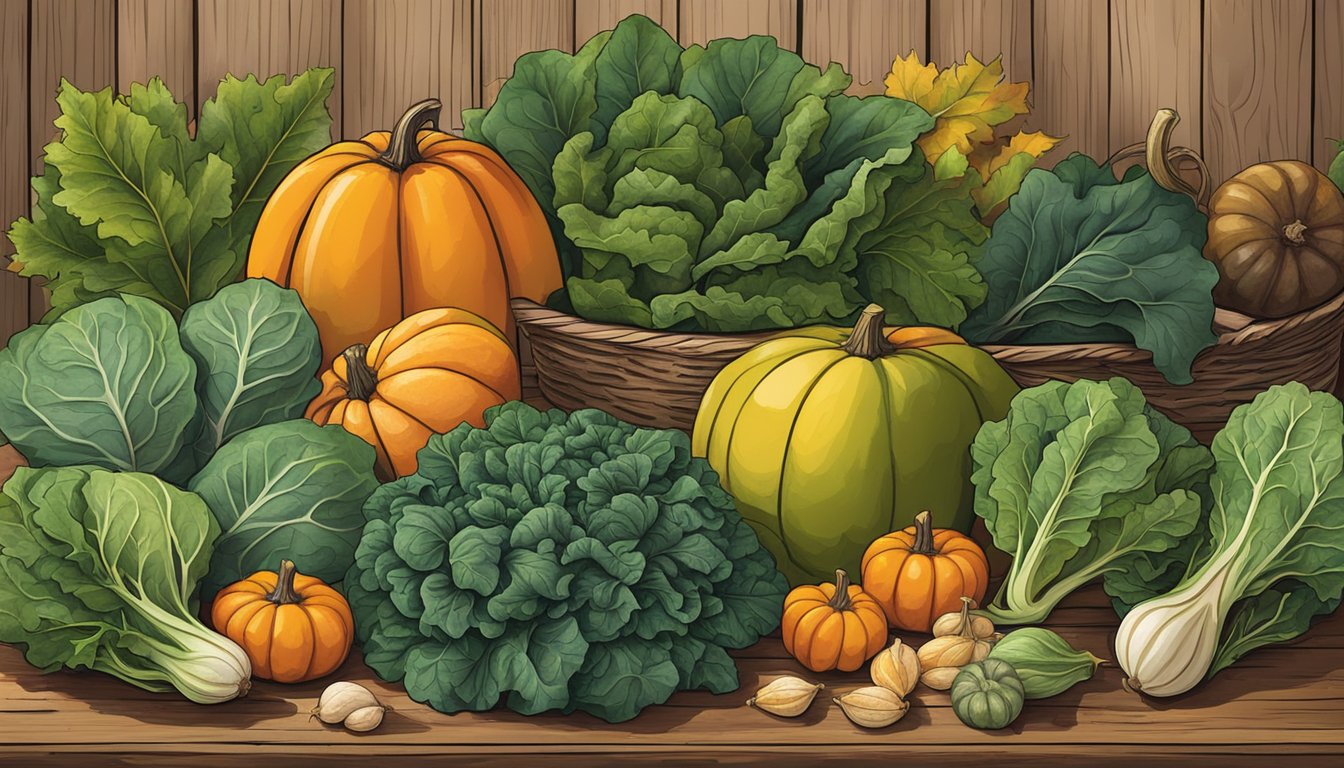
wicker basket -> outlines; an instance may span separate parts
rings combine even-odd
[[[1150,354],[1125,344],[1098,344],[985,347],[1024,388],[1050,380],[1103,379],[1121,375],[1141,387],[1152,404],[1208,442],[1232,410],[1272,384],[1299,381],[1316,390],[1334,391],[1338,379],[1344,330],[1344,297],[1344,293],[1320,307],[1280,320],[1259,321],[1220,309],[1214,318],[1220,341],[1196,359],[1192,385],[1171,386],[1152,365]],[[597,407],[635,424],[691,430],[702,394],[719,370],[754,345],[779,332],[743,334],[689,334],[661,332],[584,320],[519,298],[513,302],[515,317],[530,347],[539,390],[551,403],[566,409]]]

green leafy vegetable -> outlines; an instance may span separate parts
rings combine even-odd
[[[18,219],[9,233],[16,250],[11,269],[27,276],[45,276],[53,294],[52,316],[117,292],[149,298],[177,315],[239,277],[263,203],[286,173],[329,141],[331,121],[324,104],[334,85],[332,69],[311,69],[287,83],[281,75],[266,80],[225,78],[215,97],[204,104],[194,140],[188,132],[186,106],[175,101],[158,77],[120,97],[109,89],[85,93],[64,80],[58,93],[60,138],[45,148],[46,171],[32,182],[37,198],[30,219]]]
[[[196,387],[205,420],[195,444],[198,457],[203,461],[234,435],[253,427],[299,417],[320,388],[316,375],[321,363],[321,350],[316,326],[304,308],[296,292],[257,278],[225,287],[212,300],[192,306],[182,317],[181,341],[201,372]]]
[[[1344,140],[1337,140],[1334,142],[1337,153],[1330,165],[1328,171],[1328,176],[1336,186],[1344,190]]]
[[[1214,344],[1212,288],[1218,279],[1217,268],[1200,253],[1206,239],[1206,220],[1188,196],[1162,189],[1138,166],[1121,181],[1084,155],[1075,154],[1051,171],[1032,170],[995,226],[978,265],[988,287],[988,296],[959,330],[974,343],[1008,343],[1021,344],[1131,341],[1152,354],[1155,365],[1171,383],[1189,383],[1192,362],[1199,352]]]
[[[0,429],[33,466],[91,464],[109,469],[158,473],[167,471],[190,438],[198,403],[195,393],[196,365],[181,345],[172,316],[165,309],[142,297],[108,297],[69,311],[51,325],[35,325],[13,336],[8,347],[0,350]]]
[[[247,692],[252,669],[246,653],[233,642],[210,631],[197,620],[196,586],[206,571],[217,526],[201,499],[141,473],[115,473],[84,467],[33,469],[20,467],[4,486],[0,507],[0,641],[21,644],[28,662],[48,672],[61,667],[98,670],[150,691],[174,690],[197,703],[220,703]]]
[[[1159,564],[1195,530],[1201,518],[1203,488],[1213,463],[1209,453],[1188,432],[1148,406],[1138,388],[1118,377],[1105,382],[1048,383],[1023,391],[1013,399],[1006,419],[984,424],[972,446],[977,514],[984,518],[996,547],[1014,556],[1011,569],[985,611],[996,623],[1014,625],[1040,623],[1065,596],[1096,578],[1122,576],[1132,568]]]
[[[467,115],[466,137],[491,144],[517,169],[554,223],[567,277],[567,301],[586,318],[651,327],[731,332],[824,323],[849,323],[870,300],[891,308],[891,322],[925,322],[956,326],[986,294],[973,261],[986,234],[975,215],[968,182],[934,182],[913,142],[935,122],[922,108],[897,98],[844,96],[851,79],[836,64],[820,70],[763,35],[682,49],[659,25],[634,15],[588,42],[575,56],[549,51],[522,56],[491,110]]]
[[[200,495],[215,516],[221,530],[209,572],[201,587],[207,595],[256,571],[271,568],[282,559],[293,560],[302,573],[329,581],[339,581],[350,566],[363,524],[362,506],[378,485],[373,475],[374,447],[336,425],[321,427],[308,420],[298,419],[250,429],[226,443],[189,483],[189,489]]]
[[[1238,407],[1213,441],[1212,450],[1216,464],[1211,483],[1213,503],[1205,535],[1175,588],[1134,608],[1124,618],[1116,639],[1117,660],[1144,692],[1159,696],[1180,694],[1261,646],[1294,638],[1307,630],[1313,617],[1334,612],[1344,594],[1344,408],[1334,396],[1294,383],[1270,388],[1248,404]]]
[[[366,523],[346,585],[365,659],[384,680],[403,680],[411,697],[446,712],[490,709],[502,701],[521,713],[582,710],[609,721],[621,721],[683,689],[704,688],[721,694],[737,687],[735,668],[725,649],[746,647],[777,625],[787,584],[704,460],[692,458],[685,433],[636,428],[598,411],[540,412],[520,402],[487,410],[484,430],[464,425],[431,440],[420,453],[418,472],[380,487],[365,506]]]

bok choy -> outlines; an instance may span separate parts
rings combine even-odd
[[[206,573],[218,524],[199,496],[175,488],[147,474],[110,472],[90,467],[19,468],[0,493],[0,642],[22,644],[28,662],[48,672],[62,667],[98,670],[150,691],[176,690],[192,701],[204,704],[225,702],[247,692],[252,668],[244,651],[232,641],[207,629],[196,618],[196,585]]]
[[[1315,616],[1332,612],[1339,605],[1344,587],[1344,409],[1335,397],[1295,383],[1272,388],[1237,409],[1211,446],[1216,464],[1211,483],[1213,503],[1206,531],[1192,549],[1193,556],[1182,580],[1168,593],[1140,603],[1124,617],[1116,638],[1117,661],[1128,676],[1130,687],[1153,696],[1170,696],[1183,693],[1261,645],[1289,640],[1305,632]]]

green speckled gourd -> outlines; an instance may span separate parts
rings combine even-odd
[[[966,665],[953,681],[950,692],[953,711],[964,724],[982,730],[995,730],[1007,727],[1017,718],[1023,708],[1025,697],[1023,682],[1011,665],[1003,660],[988,658],[983,661]]]
[[[1062,693],[1078,683],[1090,679],[1103,660],[1086,651],[1076,650],[1058,634],[1045,628],[1031,627],[1015,630],[996,643],[988,658],[1001,660],[1010,664],[1021,679],[1026,699],[1048,698]]]
[[[868,306],[853,330],[803,327],[763,342],[722,369],[702,399],[694,429],[693,452],[708,459],[740,510],[793,586],[828,580],[838,567],[859,574],[864,551],[876,538],[912,525],[918,512],[931,509],[942,526],[968,534],[974,520],[969,448],[983,422],[1002,419],[1019,387],[991,356],[947,330],[925,327],[884,328],[882,307]]]

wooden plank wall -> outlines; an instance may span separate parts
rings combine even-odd
[[[62,76],[83,88],[120,87],[159,74],[194,113],[225,73],[269,75],[320,65],[337,67],[337,88],[330,104],[338,137],[389,126],[403,106],[432,94],[445,101],[444,122],[459,127],[461,108],[492,102],[518,54],[542,48],[572,49],[630,13],[644,13],[662,24],[685,45],[719,37],[769,33],[816,64],[839,60],[855,77],[854,92],[879,91],[893,57],[914,52],[945,66],[972,52],[982,60],[1001,55],[1010,78],[1032,81],[1034,110],[1023,127],[1067,136],[1055,159],[1078,150],[1100,158],[1143,137],[1155,108],[1170,105],[1183,115],[1175,139],[1204,153],[1216,182],[1256,161],[1294,156],[1325,168],[1335,154],[1331,139],[1344,137],[1344,47],[1344,0],[0,0],[0,64],[7,75],[0,91],[0,216],[5,224],[28,211],[28,176],[41,170],[42,146],[53,137],[54,93]],[[41,287],[0,270],[0,344],[47,309]],[[0,240],[0,259],[10,248]]]

